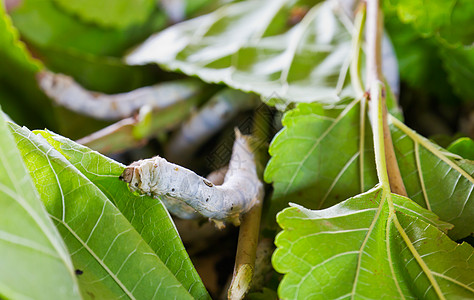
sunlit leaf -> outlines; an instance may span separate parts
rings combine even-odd
[[[56,150],[41,136],[36,135],[24,128],[20,128],[12,124],[12,131],[31,175],[46,208],[62,236],[70,252],[74,266],[77,270],[80,289],[84,298],[93,299],[113,299],[124,297],[135,299],[166,299],[175,298],[186,299],[192,297],[135,229],[102,191],[67,160],[61,153]]]
[[[58,232],[50,220],[32,181],[24,165],[20,154],[3,118],[3,113],[0,109],[0,251],[0,298],[13,299],[80,299],[79,290],[69,254]]]
[[[474,204],[474,162],[462,158],[452,154],[426,139],[392,117],[392,124],[391,128],[395,151],[402,175],[409,197],[420,205],[433,211],[443,220],[455,225],[454,229],[449,232],[450,238],[459,239],[474,233]]]
[[[309,208],[319,209],[331,206],[343,200],[369,189],[377,183],[370,125],[367,120],[361,120],[360,115],[361,106],[359,100],[354,100],[347,106],[332,108],[325,107],[319,104],[299,104],[297,108],[285,114],[282,122],[285,127],[273,140],[269,151],[272,157],[265,170],[265,180],[273,183],[274,190],[269,216],[272,220],[276,213],[287,206],[289,202],[294,202]],[[361,134],[361,121],[365,121],[365,132]],[[361,137],[365,142],[365,147],[361,149]],[[361,161],[365,165],[361,171]]]
[[[129,221],[175,276],[196,299],[204,299],[208,297],[207,292],[194,268],[182,243],[178,233],[166,209],[160,201],[146,196],[140,196],[130,193],[127,185],[117,179],[122,173],[125,166],[68,139],[48,131],[38,131],[43,137],[59,151],[82,173],[105,194]]]
[[[226,5],[211,13],[173,26],[150,38],[127,57],[128,62],[134,64],[157,62],[162,66],[172,70],[179,70],[189,75],[196,75],[206,82],[223,82],[233,88],[255,92],[266,98],[281,98],[285,101],[302,102],[320,101],[334,103],[351,91],[347,84],[347,72],[351,55],[351,21],[342,11],[335,1],[317,2],[309,3],[305,1],[269,1],[249,0]]]
[[[439,221],[436,215],[420,207],[410,200],[394,194],[386,193],[378,187],[325,210],[313,211],[297,206],[286,209],[278,215],[278,222],[283,229],[276,239],[277,249],[273,257],[273,264],[277,271],[285,274],[279,288],[279,297],[283,299],[351,299],[357,298],[372,299],[466,299],[474,297],[474,249],[466,243],[459,245],[447,237],[443,232],[451,225]]]

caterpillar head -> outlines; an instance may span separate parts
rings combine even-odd
[[[119,177],[119,179],[129,184],[130,189],[132,192],[140,189],[141,183],[140,165],[140,161],[137,161],[126,167],[122,174]]]
[[[158,178],[157,172],[159,171],[157,167],[159,165],[155,162],[158,160],[165,160],[157,156],[156,157],[149,159],[140,160],[133,163],[128,166],[123,172],[120,176],[119,179],[125,182],[129,183],[129,187],[132,192],[138,192],[142,194],[152,195],[152,190],[156,184],[156,182],[154,182],[154,178]]]

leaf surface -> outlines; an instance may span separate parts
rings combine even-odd
[[[166,209],[160,201],[147,196],[138,196],[130,192],[126,184],[118,179],[124,170],[125,166],[66,138],[48,131],[38,131],[55,149],[59,151],[83,174],[104,193],[129,221],[175,276],[196,299],[204,299],[209,297],[206,289],[202,283],[184,247],[177,231]]]
[[[7,101],[4,96],[0,101],[3,110],[16,121],[26,124],[43,124],[53,127],[51,123],[52,116],[50,103],[37,86],[35,78],[35,74],[43,67],[42,63],[38,60],[32,58],[25,45],[20,39],[18,31],[12,24],[11,18],[7,15],[2,1],[0,4],[0,59],[1,63],[0,74],[0,82],[3,91],[10,90],[16,95],[15,101]]]
[[[17,299],[81,299],[73,267],[69,254],[58,232],[49,218],[24,164],[19,151],[5,123],[1,109],[0,112],[0,251],[0,298]]]
[[[453,97],[452,88],[447,80],[447,73],[443,66],[443,60],[440,54],[440,49],[444,47],[434,37],[430,38],[423,38],[417,31],[413,30],[413,26],[401,22],[396,15],[389,15],[384,18],[385,27],[389,34],[394,46],[400,71],[400,78],[411,86],[419,90],[428,91],[442,99],[448,99]]]
[[[188,75],[196,75],[206,82],[223,82],[232,88],[259,93],[262,97],[294,102],[309,102],[313,101],[332,102],[338,101],[352,89],[348,86],[347,74],[350,58],[352,25],[349,18],[343,14],[335,1],[314,2],[282,0],[272,1],[249,0],[226,5],[211,13],[173,26],[153,36],[128,56],[127,61],[132,64],[142,64],[153,62],[172,70],[179,70]]]
[[[409,199],[393,194],[385,194],[379,187],[324,210],[312,211],[296,205],[286,209],[278,215],[278,222],[283,229],[276,239],[277,249],[273,256],[273,264],[277,271],[285,274],[279,288],[279,296],[283,299],[352,299],[356,298],[373,299],[419,299],[472,298],[474,294],[474,249],[466,243],[459,245],[448,238],[443,231],[449,228],[450,224],[439,221],[436,215],[420,207]]]
[[[474,90],[471,83],[474,81],[474,47],[468,48],[459,47],[455,48],[449,48],[447,47],[440,50],[440,55],[443,60],[443,64],[448,75],[448,79],[457,94],[464,99],[469,100],[474,100]]]
[[[312,209],[319,209],[327,207],[367,190],[377,183],[370,126],[365,120],[365,134],[361,134],[362,122],[360,115],[361,107],[358,100],[352,100],[348,106],[329,108],[325,108],[320,104],[299,104],[297,108],[286,113],[283,119],[284,128],[276,135],[270,146],[271,158],[265,171],[265,180],[273,183],[274,189],[268,217],[270,225],[274,216],[290,202],[296,203]],[[451,223],[456,226],[448,234],[454,239],[459,239],[467,236],[474,232],[474,223],[470,221],[474,218],[474,179],[474,163],[454,155],[425,139],[391,116],[392,123],[391,130],[395,151],[401,172],[409,197],[423,207],[433,211],[443,220]],[[365,147],[361,147],[360,138],[364,139]],[[361,153],[364,157],[361,163]]]
[[[269,151],[272,156],[265,170],[265,181],[273,182],[274,190],[269,216],[272,220],[277,212],[286,207],[289,202],[294,202],[309,208],[317,209],[326,208],[369,189],[377,183],[370,126],[365,119],[361,120],[360,114],[361,106],[359,100],[353,100],[346,106],[331,108],[325,107],[319,104],[299,104],[297,108],[285,114],[282,121],[284,128],[272,141]],[[361,121],[365,122],[365,133],[361,133]],[[364,139],[365,146],[361,148],[361,138]],[[364,167],[361,173],[361,156]]]
[[[22,4],[11,12],[14,25],[20,31],[22,38],[37,47],[49,47],[53,46],[59,49],[74,49],[78,51],[99,55],[108,56],[120,56],[127,49],[162,27],[165,21],[162,13],[158,11],[154,12],[147,22],[121,30],[119,29],[104,29],[91,24],[84,23],[74,16],[65,12],[61,9],[52,1],[47,1],[25,0]]]
[[[453,142],[448,146],[447,150],[460,156],[466,159],[468,159],[474,161],[474,140],[471,139],[467,137],[462,137],[464,138],[460,138]]]
[[[82,296],[88,299],[114,299],[122,297],[133,299],[187,299],[192,297],[135,229],[100,189],[71,164],[63,155],[52,147],[43,137],[33,134],[25,128],[20,128],[12,124],[12,131],[28,168],[45,206],[63,238],[70,252],[74,265],[77,270]]]
[[[55,0],[55,3],[65,10],[74,15],[78,16],[86,22],[89,22],[97,24],[101,26],[115,28],[124,28],[134,24],[138,24],[146,21],[153,9],[155,2],[152,0],[140,0],[136,1],[118,0],[97,1],[93,0],[79,1]]]
[[[472,46],[474,39],[474,25],[472,21],[474,17],[474,2],[470,0],[390,0],[392,5],[395,7],[401,20],[406,23],[412,23],[416,30],[425,36],[436,35],[448,43],[458,46],[463,45]]]

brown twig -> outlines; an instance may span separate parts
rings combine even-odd
[[[367,86],[371,92],[371,110],[374,103],[380,96],[373,93],[378,89],[371,88],[375,85],[383,84],[382,63],[382,56],[381,45],[383,30],[383,16],[379,6],[379,0],[367,0],[366,46]],[[387,112],[385,90],[382,89],[380,100],[383,111],[383,129],[385,152],[385,158],[390,186],[392,192],[400,195],[407,196],[407,194],[401,175],[396,158],[395,153],[387,120]],[[378,121],[372,120],[373,124]]]
[[[250,288],[254,272],[256,253],[258,242],[260,224],[263,198],[263,193],[257,203],[253,206],[251,210],[242,216],[241,225],[239,231],[238,245],[234,269],[234,273],[228,294],[228,299],[243,299],[243,298]]]

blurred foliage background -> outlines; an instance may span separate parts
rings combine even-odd
[[[56,0],[47,1],[29,0],[8,0],[2,9],[0,45],[0,103],[5,112],[17,123],[32,128],[48,128],[73,139],[77,139],[100,129],[109,123],[88,118],[54,105],[37,86],[35,75],[39,70],[46,68],[54,72],[68,74],[87,89],[107,93],[118,93],[159,82],[179,78],[184,76],[162,71],[156,65],[134,66],[126,65],[121,58],[131,49],[153,33],[161,30],[174,23],[211,11],[223,3],[211,0],[187,1],[164,1],[142,0],[137,2],[125,1],[87,1],[83,2]],[[396,1],[385,1],[386,28],[395,48],[400,70],[401,82],[400,102],[408,125],[425,135],[433,138],[443,146],[447,146],[456,136],[474,136],[473,106],[474,92],[474,48],[451,43],[438,35],[423,30],[422,24],[414,29],[412,25],[402,23],[396,15],[403,15],[403,4]],[[465,41],[473,36],[469,28],[463,28]],[[446,36],[456,36],[456,32],[447,31]]]

